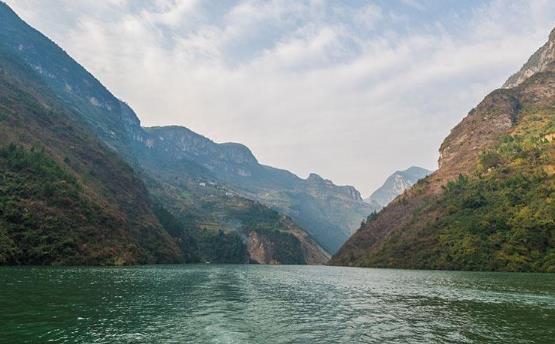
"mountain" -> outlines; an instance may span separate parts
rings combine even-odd
[[[185,257],[173,239],[163,228],[155,215],[145,186],[130,167],[113,152],[107,148],[76,119],[76,113],[65,107],[48,89],[36,72],[23,63],[6,48],[2,41],[0,50],[0,264],[76,264],[113,265],[147,263],[173,263],[183,261]],[[5,23],[4,11],[0,11],[0,22]]]
[[[196,176],[212,176],[213,180],[225,184],[232,192],[260,202],[289,216],[310,234],[321,245],[329,252],[335,252],[360,224],[363,219],[375,209],[364,202],[356,189],[350,186],[338,186],[316,174],[312,174],[306,179],[301,179],[289,171],[278,169],[260,164],[250,150],[241,144],[233,143],[218,144],[186,128],[174,126],[164,127],[145,128],[143,135],[136,138],[134,148],[135,156],[139,157],[140,163],[155,174],[162,174],[182,163],[201,167],[196,172]]]
[[[173,126],[150,128],[142,128],[139,119],[130,106],[116,98],[97,80],[55,44],[20,20],[6,5],[2,5],[3,16],[1,37],[4,45],[38,74],[46,85],[66,106],[79,114],[81,120],[102,142],[115,151],[140,173],[145,181],[151,178],[168,185],[163,188],[158,187],[155,191],[184,188],[201,183],[215,183],[238,196],[261,203],[289,217],[298,224],[321,246],[329,252],[335,252],[359,225],[362,220],[375,209],[364,202],[357,190],[349,186],[338,186],[314,174],[307,179],[302,179],[289,172],[260,164],[247,147],[236,143],[218,144],[186,128]],[[189,180],[186,184],[166,178],[170,175],[178,175]],[[225,192],[214,195],[224,203]],[[192,204],[187,199],[181,199],[187,204]]]
[[[22,21],[8,6],[0,2],[0,54],[2,90],[0,101],[2,112],[0,116],[2,181],[0,243],[0,263],[15,264],[120,264],[196,261],[235,263],[280,263],[299,264],[324,262],[328,257],[312,237],[290,219],[256,201],[242,197],[220,182],[207,168],[188,158],[173,162],[166,156],[156,156],[153,133],[141,127],[139,119],[129,106],[115,97],[96,79],[54,43]],[[233,155],[238,145],[228,144],[228,152]]]
[[[548,70],[555,59],[555,31],[552,31],[547,42],[530,57],[528,61],[524,64],[518,72],[514,74],[503,84],[502,88],[513,88],[519,85],[537,72]]]
[[[411,167],[402,171],[397,171],[387,178],[383,185],[372,193],[369,197],[365,199],[366,203],[379,206],[380,209],[384,207],[404,192],[419,180],[431,173],[431,171],[418,167]]]
[[[555,35],[553,30],[547,43],[534,54],[521,70],[505,83],[504,88],[493,91],[456,126],[440,147],[439,169],[419,182],[366,222],[332,259],[330,264],[337,265],[436,269],[518,271],[555,271],[555,206],[553,202],[555,187],[555,57],[554,53]]]

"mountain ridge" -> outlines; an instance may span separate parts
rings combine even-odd
[[[256,158],[246,146],[232,143],[218,144],[203,136],[179,126],[143,128],[139,118],[130,106],[116,97],[94,77],[49,39],[20,20],[7,5],[3,4],[2,19],[5,30],[2,36],[4,43],[38,73],[53,92],[68,106],[80,114],[82,119],[103,142],[116,151],[135,169],[142,169],[141,164],[149,164],[151,175],[156,166],[167,165],[178,158],[180,166],[192,169],[185,173],[199,180],[201,171],[206,175],[206,180],[219,179],[235,192],[247,198],[260,202],[273,209],[289,216],[312,236],[326,251],[335,252],[366,216],[375,209],[358,197],[358,191],[351,187],[334,186],[327,183],[316,183],[300,178],[288,171],[259,164]],[[175,146],[171,147],[166,143],[161,143],[160,134],[167,135],[166,142],[172,139]],[[154,144],[164,145],[164,149],[155,149],[159,157],[152,154]],[[177,137],[175,132],[180,133],[182,137]],[[207,151],[198,150],[203,146]]]
[[[508,78],[506,82],[503,84],[502,88],[514,88],[530,77],[534,74],[542,71],[549,67],[555,60],[555,28],[550,33],[550,34],[547,42],[535,52],[521,68],[520,70]]]
[[[254,155],[246,146],[235,143],[227,143],[219,144],[184,127],[171,126],[146,128],[143,136],[138,138],[134,147],[136,155],[148,160],[154,156],[158,159],[164,156],[166,161],[191,161],[205,169],[216,179],[226,184],[234,192],[263,203],[289,216],[306,230],[328,251],[334,252],[348,237],[352,231],[374,208],[364,203],[357,189],[351,186],[338,186],[314,173],[303,179],[286,170],[260,164]]]

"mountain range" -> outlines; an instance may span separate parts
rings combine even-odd
[[[555,29],[546,43],[501,88],[490,93],[452,130],[440,147],[439,167],[434,173],[417,167],[395,172],[366,201],[352,186],[340,186],[312,172],[305,180],[288,171],[261,164],[247,146],[237,143],[218,143],[181,126],[143,127],[136,113],[52,41],[22,21],[9,7],[0,1],[0,264],[73,265],[117,265],[195,262],[283,264],[324,264],[333,254],[329,264],[350,266],[433,269],[518,271],[555,271],[555,206],[552,200],[555,188]]]
[[[430,269],[523,271],[555,271],[555,205],[553,201],[555,188],[555,30],[550,33],[548,42],[538,50],[518,72],[509,78],[502,88],[492,92],[455,127],[440,147],[439,169],[402,194],[377,214],[370,217],[331,260],[331,264],[338,265]]]
[[[28,263],[28,250],[38,250],[31,263],[44,264],[118,264],[202,261],[234,263],[322,263],[344,243],[365,217],[375,209],[363,201],[358,191],[351,186],[339,186],[313,173],[305,180],[287,171],[260,164],[248,148],[236,143],[218,144],[186,128],[176,126],[145,128],[130,106],[116,97],[94,77],[52,41],[25,23],[5,3],[0,3],[0,55],[2,84],[0,128],[4,134],[0,142],[3,152],[3,180],[11,183],[2,184],[0,263]],[[58,203],[38,190],[47,185],[57,193],[57,184],[70,185],[73,213],[64,212],[64,203]],[[26,204],[44,207],[55,231],[44,228],[39,216],[27,222],[26,215],[29,210]],[[34,158],[43,161],[49,172],[43,176],[35,170],[44,167],[32,165]],[[63,246],[67,238],[72,252],[68,257],[53,247]],[[97,249],[105,253],[95,258]],[[29,164],[20,166],[19,159]]]
[[[250,150],[243,145],[235,143],[218,144],[186,128],[176,126],[145,128],[127,126],[127,130],[133,133],[132,154],[142,168],[157,176],[181,174],[185,171],[198,180],[210,184],[225,185],[227,192],[257,201],[290,217],[303,228],[328,252],[334,253],[347,239],[365,217],[375,209],[364,202],[359,192],[352,186],[338,186],[329,180],[325,180],[316,174],[312,174],[306,179],[302,179],[290,172],[260,164]],[[167,183],[173,183],[174,179],[166,179]]]

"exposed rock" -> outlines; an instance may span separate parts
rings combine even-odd
[[[547,69],[555,60],[555,29],[550,32],[548,41],[529,58],[529,59],[518,72],[513,75],[503,84],[503,88],[512,88],[517,86],[536,73]]]
[[[259,264],[279,264],[276,260],[272,259],[273,253],[273,246],[272,242],[260,235],[256,232],[253,231],[249,233],[247,247],[250,260]]]

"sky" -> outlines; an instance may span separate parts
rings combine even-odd
[[[289,170],[304,178],[312,171],[339,184],[353,185],[365,195],[381,185],[390,173],[415,165],[431,169],[437,168],[438,148],[451,129],[489,92],[501,86],[546,40],[555,23],[555,1],[544,0],[526,1],[431,1],[409,0],[400,1],[252,0],[223,1],[219,0],[102,0],[6,0],[8,4],[26,21],[52,39],[93,74],[118,97],[132,106],[145,126],[178,124],[185,126],[217,142],[239,142],[248,146],[262,163]]]

